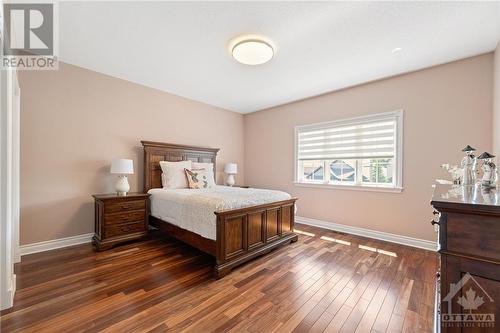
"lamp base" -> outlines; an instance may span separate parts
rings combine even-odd
[[[126,196],[130,189],[130,188],[127,177],[126,175],[120,175],[115,186],[116,191],[118,196]]]
[[[235,183],[234,175],[232,174],[228,174],[226,180],[226,185],[229,186],[233,186]]]

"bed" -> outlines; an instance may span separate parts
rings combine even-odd
[[[196,190],[185,189],[167,190],[162,189],[160,161],[178,161],[189,160],[202,163],[213,163],[215,174],[218,149],[180,145],[147,141],[141,141],[144,149],[144,191],[151,194],[151,212],[149,218],[150,225],[200,250],[209,254],[215,258],[214,277],[220,278],[228,274],[233,268],[283,245],[297,240],[297,235],[293,232],[295,199],[283,192],[246,188],[230,188],[222,186],[216,186],[210,189]],[[211,217],[210,209],[214,210]]]

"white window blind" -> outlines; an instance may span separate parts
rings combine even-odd
[[[357,159],[394,158],[396,153],[396,144],[397,116],[383,116],[376,119],[353,121],[346,123],[340,123],[336,122],[319,124],[315,125],[303,126],[297,128],[297,156],[298,160],[320,160],[343,159]]]

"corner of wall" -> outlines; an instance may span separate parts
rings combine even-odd
[[[493,128],[493,143],[492,145],[494,153],[497,157],[497,160],[500,160],[500,41],[499,39],[496,49],[494,53],[494,62],[493,75],[494,79],[493,86],[493,122],[492,120]]]
[[[246,167],[248,165],[247,152],[248,152],[247,145],[247,129],[248,129],[247,125],[249,117],[249,114],[243,114],[243,132],[242,130],[243,136],[243,165],[245,170],[244,171],[243,179],[242,180],[244,185],[249,185],[248,182],[249,176],[248,178]]]

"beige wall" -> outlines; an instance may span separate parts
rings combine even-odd
[[[432,216],[429,203],[435,178],[446,176],[438,166],[443,163],[458,163],[462,157],[461,148],[468,143],[481,151],[490,150],[492,145],[492,103],[493,53],[476,57],[355,87],[251,114],[245,115],[245,182],[254,186],[281,189],[289,192],[298,197],[298,215],[353,226],[430,240],[436,239],[430,222]],[[404,154],[403,181],[404,191],[400,193],[389,193],[297,187],[293,185],[294,126],[390,111],[404,108]]]
[[[134,159],[135,174],[129,178],[132,191],[142,190],[142,156],[140,140],[149,140],[220,148],[218,163],[218,182],[222,181],[221,171],[225,162],[233,161],[239,164],[237,180],[243,179],[243,115],[189,100],[153,89],[66,64],[60,64],[59,71],[22,71],[20,75],[21,101],[21,245],[93,232],[94,211],[91,194],[112,192],[114,179],[108,172],[111,159],[117,157]]]
[[[494,77],[493,116],[493,154],[497,156],[496,160],[500,162],[500,40],[494,54]]]
[[[297,215],[430,240],[435,237],[429,222],[431,217],[429,203],[433,179],[447,176],[438,166],[443,163],[456,163],[461,159],[461,147],[468,143],[483,151],[492,149],[493,127],[497,144],[500,138],[500,116],[495,118],[495,125],[491,126],[493,103],[493,73],[495,60],[496,87],[499,87],[500,53],[497,48],[496,56],[488,54],[328,94],[243,116],[231,112],[70,65],[60,64],[59,71],[21,72],[21,245],[93,232],[93,204],[90,194],[112,192],[114,179],[108,172],[111,159],[115,157],[133,157],[136,171],[129,179],[133,191],[142,189],[142,157],[140,140],[151,140],[222,148],[218,160],[218,183],[222,182],[221,170],[225,162],[234,161],[240,165],[237,181],[260,187],[286,190],[299,198]],[[297,187],[293,186],[293,126],[401,109],[405,109],[404,138],[404,190],[402,194]],[[499,89],[495,88],[496,115],[500,115]]]

